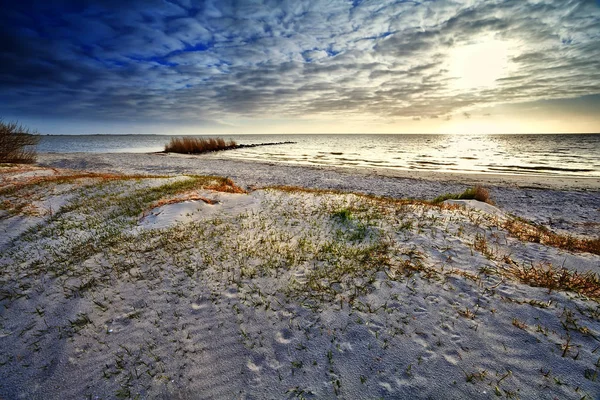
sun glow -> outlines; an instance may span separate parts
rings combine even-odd
[[[537,125],[529,121],[523,120],[507,119],[501,116],[496,117],[482,117],[465,120],[456,120],[450,121],[446,124],[440,127],[439,133],[452,134],[491,134],[514,133],[528,133],[535,132]]]
[[[450,58],[448,67],[449,75],[453,80],[453,85],[458,89],[471,89],[483,87],[493,87],[497,85],[497,79],[507,76],[509,64],[509,46],[508,42],[491,39],[477,42],[452,49],[450,54]]]

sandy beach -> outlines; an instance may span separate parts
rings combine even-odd
[[[318,166],[310,167],[284,163],[266,163],[254,161],[241,161],[224,158],[218,153],[199,156],[172,154],[134,154],[46,153],[39,156],[39,163],[43,166],[129,174],[165,174],[169,175],[186,174],[211,175],[230,177],[238,185],[247,189],[282,185],[337,190],[397,198],[432,199],[444,193],[459,193],[471,186],[482,185],[489,189],[495,202],[502,210],[558,230],[564,229],[567,234],[600,235],[600,178],[554,176],[474,174],[463,174],[407,171],[378,168],[342,168]]]
[[[285,398],[448,398],[595,399],[600,397],[600,253],[600,179],[495,175],[458,175],[375,169],[344,169],[228,160],[218,155],[194,156],[147,154],[45,154],[39,155],[38,166],[7,166],[0,168],[0,397],[9,399],[124,398],[280,399]],[[476,184],[486,186],[494,205],[466,199],[432,203],[433,198],[446,193],[460,193]]]

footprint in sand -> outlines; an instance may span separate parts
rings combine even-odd
[[[422,307],[416,307],[414,310],[414,315],[417,316],[425,316],[428,314],[428,310]]]
[[[247,361],[246,366],[249,373],[246,377],[248,385],[254,388],[258,388],[262,383],[261,373],[265,366],[269,367],[265,356],[261,354],[253,354]]]
[[[413,339],[414,342],[419,344],[423,347],[425,348],[430,347],[430,346],[427,340],[428,340],[429,336],[427,333],[423,332],[415,332],[416,336]]]
[[[384,391],[388,393],[388,394],[393,393],[393,390],[391,384],[386,382],[381,381],[380,380],[379,385],[383,390]]]
[[[294,279],[300,284],[304,284],[308,282],[308,279],[306,278],[306,274],[304,269],[300,269],[294,273]]]
[[[291,341],[293,336],[292,333],[289,329],[282,329],[282,330],[276,333],[275,337],[276,341],[282,344],[289,344]]]
[[[413,341],[418,344],[425,348],[429,347],[427,341],[420,337],[415,337],[417,338],[413,338]]]
[[[436,353],[434,351],[426,350],[420,357],[423,361],[427,361],[431,359],[436,357]]]
[[[191,308],[193,311],[194,312],[198,312],[206,308],[207,306],[207,304],[203,301],[196,301],[191,304]]]
[[[238,296],[238,292],[236,288],[232,287],[229,287],[223,294],[224,296],[230,299],[237,298]]]
[[[247,364],[247,367],[250,371],[255,373],[259,373],[261,369],[261,367],[253,362],[252,360],[248,360],[246,366]]]
[[[376,337],[379,335],[380,331],[382,331],[383,327],[383,326],[381,323],[377,322],[369,322],[368,325],[368,329],[371,334]]]
[[[449,350],[451,351],[444,352],[443,355],[444,359],[448,362],[454,365],[458,364],[461,358],[460,359],[460,355],[457,351],[453,350]]]

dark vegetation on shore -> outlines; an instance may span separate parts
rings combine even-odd
[[[436,197],[433,201],[433,203],[440,203],[446,200],[453,199],[451,200],[464,199],[472,199],[490,204],[494,204],[490,198],[488,190],[480,186],[475,186],[475,187],[467,189],[461,194],[455,194],[449,193]]]
[[[0,163],[31,163],[35,162],[36,156],[36,150],[34,146],[38,143],[40,138],[38,134],[30,130],[15,122],[5,122],[0,119]]]
[[[248,144],[237,144],[234,140],[226,141],[221,138],[210,138],[206,139],[202,138],[194,138],[184,137],[182,138],[172,138],[169,143],[166,144],[164,152],[169,153],[168,152],[186,154],[199,154],[219,151],[262,146],[286,144],[293,144],[296,142],[282,142],[270,143]]]
[[[207,139],[199,138],[192,138],[185,137],[181,138],[171,138],[170,142],[165,145],[165,152],[172,152],[190,154],[195,154],[230,149],[238,145],[234,140],[226,141],[221,138],[211,138]]]

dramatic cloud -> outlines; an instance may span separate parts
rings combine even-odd
[[[448,120],[451,115],[462,117],[496,105],[583,97],[600,93],[600,7],[596,1],[540,0],[489,1],[307,0],[271,1],[220,0],[194,1],[190,0],[98,1],[57,0],[51,1],[22,0],[5,6],[0,16],[0,114],[9,115],[119,121],[187,122],[210,126],[231,120],[248,119],[365,118],[384,121],[407,120]]]

